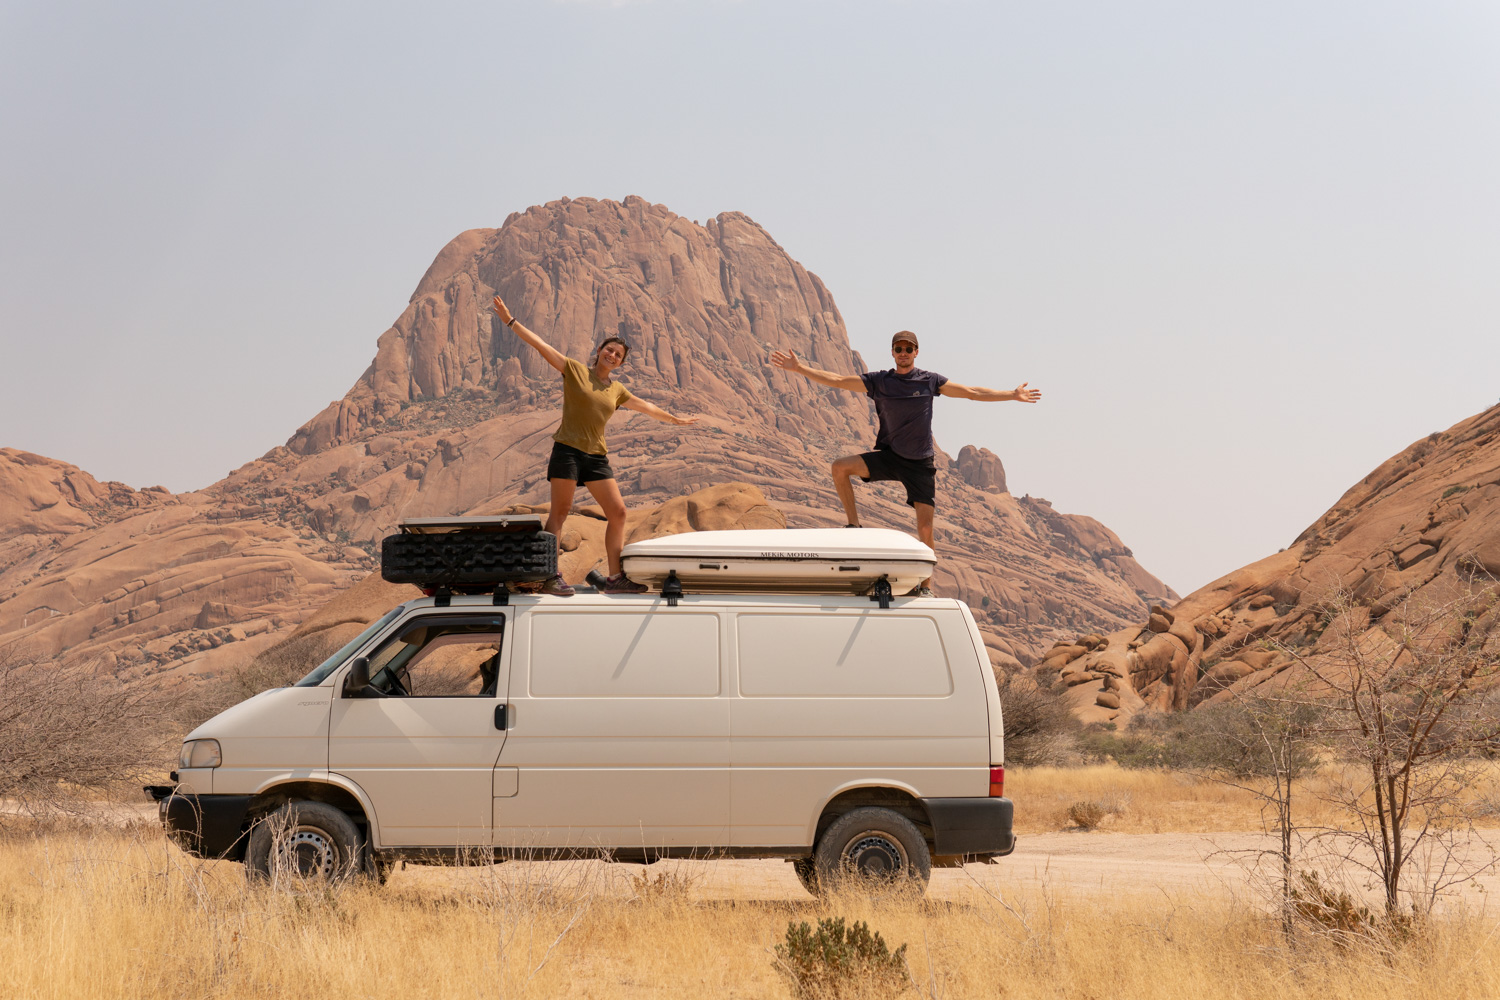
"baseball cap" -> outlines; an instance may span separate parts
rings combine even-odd
[[[898,343],[907,342],[916,347],[920,346],[916,335],[908,331],[901,331],[893,335],[891,343],[893,348]]]

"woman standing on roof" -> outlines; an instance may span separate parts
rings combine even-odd
[[[699,417],[679,417],[632,395],[623,385],[611,379],[611,373],[623,364],[630,347],[619,337],[608,337],[597,347],[592,367],[566,357],[517,320],[497,294],[493,301],[495,315],[523,341],[538,351],[563,377],[563,409],[548,467],[551,498],[546,530],[559,538],[578,484],[586,486],[607,517],[605,544],[609,573],[604,589],[608,593],[642,593],[648,588],[627,579],[620,564],[626,521],[626,508],[608,460],[604,434],[607,423],[617,408],[623,407],[675,425],[692,425]],[[574,590],[558,573],[543,586],[543,593],[572,597]]]

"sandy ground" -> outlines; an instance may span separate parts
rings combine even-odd
[[[1207,894],[1254,903],[1273,899],[1279,866],[1275,838],[1255,833],[1180,834],[1125,834],[1096,832],[1043,834],[1020,838],[1016,852],[994,863],[934,871],[928,895],[930,899],[958,903],[984,898],[1011,900],[1044,892],[1061,897],[1098,896],[1158,896],[1167,904]],[[603,893],[628,895],[641,889],[640,879],[667,876],[680,881],[695,899],[795,903],[810,900],[786,861],[715,861],[665,861],[649,867],[588,862],[510,863],[496,867],[463,870],[410,866],[392,875],[391,888],[476,889],[475,879],[510,884],[588,886]],[[1344,871],[1346,884],[1372,901],[1377,897],[1375,883],[1351,865],[1317,857],[1317,849],[1309,848],[1298,866]],[[1486,910],[1491,883],[1500,892],[1499,873],[1458,888],[1447,904]],[[1486,831],[1470,845],[1476,856],[1490,857],[1500,846],[1500,831]]]

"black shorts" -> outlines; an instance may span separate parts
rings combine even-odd
[[[863,453],[860,458],[864,461],[870,474],[862,479],[866,482],[877,481],[898,481],[906,488],[908,506],[923,503],[935,506],[935,463],[932,457],[924,459],[907,459],[887,449]]]
[[[562,479],[585,483],[615,478],[607,456],[590,454],[555,440],[546,475],[551,479]]]

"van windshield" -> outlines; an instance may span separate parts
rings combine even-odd
[[[355,651],[396,618],[403,609],[399,607],[392,610],[371,625],[294,685],[298,687],[318,686]]]

